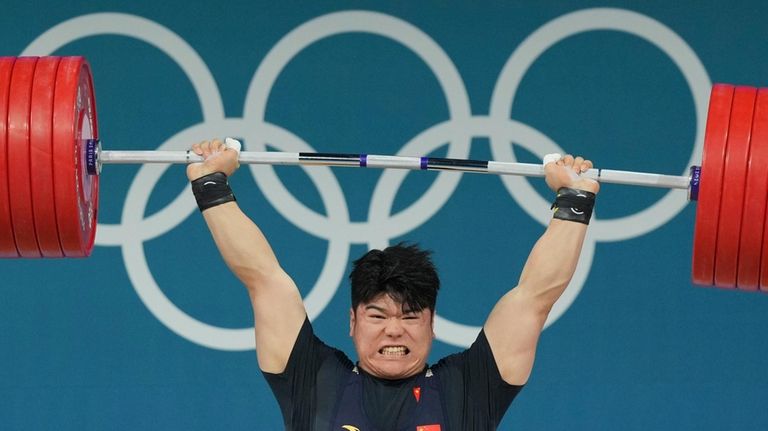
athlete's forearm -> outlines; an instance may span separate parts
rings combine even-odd
[[[581,251],[587,228],[586,224],[563,220],[553,219],[545,232],[535,244],[522,271],[518,285],[519,293],[535,298],[542,311],[547,313],[565,290],[575,271]]]
[[[225,262],[233,272],[249,289],[253,289],[260,285],[262,281],[283,272],[273,251],[264,235],[255,223],[243,213],[235,202],[229,202],[204,210],[203,216],[210,230],[214,240]]]

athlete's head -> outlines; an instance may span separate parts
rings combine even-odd
[[[352,307],[350,313],[350,334],[353,339],[361,367],[367,372],[378,377],[394,379],[412,376],[422,371],[430,351],[433,337],[433,318],[437,294],[440,282],[429,252],[416,246],[401,243],[382,250],[371,250],[355,262],[350,276],[351,284]]]

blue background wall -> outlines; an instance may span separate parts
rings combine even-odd
[[[589,155],[599,167],[678,174],[700,160],[702,117],[710,82],[768,85],[766,2],[659,1],[639,2],[435,2],[90,2],[6,3],[0,16],[2,55],[41,54],[86,55],[94,68],[102,138],[107,149],[185,148],[192,142],[214,136],[244,136],[247,148],[320,151],[449,155],[533,162],[554,148]],[[280,414],[255,364],[248,296],[220,260],[187,189],[182,167],[106,166],[103,174],[98,243],[90,260],[0,261],[0,428],[13,430],[160,429],[282,429]],[[508,413],[500,429],[541,430],[768,429],[765,325],[766,295],[693,287],[689,278],[695,205],[685,203],[685,193],[604,185],[579,271],[543,336],[533,376]],[[407,175],[379,171],[282,168],[275,170],[242,168],[232,181],[242,206],[266,230],[282,263],[300,285],[321,338],[354,354],[348,335],[348,263],[367,249],[410,238],[433,250],[445,285],[437,307],[441,319],[431,361],[457,350],[483,321],[496,299],[514,285],[529,249],[542,230],[551,195],[540,180],[501,179],[495,176],[419,173]]]

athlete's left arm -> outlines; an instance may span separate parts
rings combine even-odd
[[[545,232],[535,244],[522,271],[517,287],[505,294],[494,307],[484,326],[485,333],[502,377],[508,384],[521,385],[526,384],[533,366],[537,343],[547,317],[553,305],[565,290],[573,275],[580,255],[587,228],[587,224],[553,218]],[[576,175],[591,168],[593,163],[580,157],[574,158],[568,155],[556,162],[549,163],[545,166],[546,182],[554,192],[564,187],[597,193],[600,185],[593,180]]]

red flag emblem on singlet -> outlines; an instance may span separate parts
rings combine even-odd
[[[420,401],[420,387],[414,387],[413,389],[413,393],[417,403]],[[424,431],[431,431],[428,429]]]
[[[441,428],[439,424],[434,424],[436,425],[423,425],[417,426],[416,431],[441,431]]]

